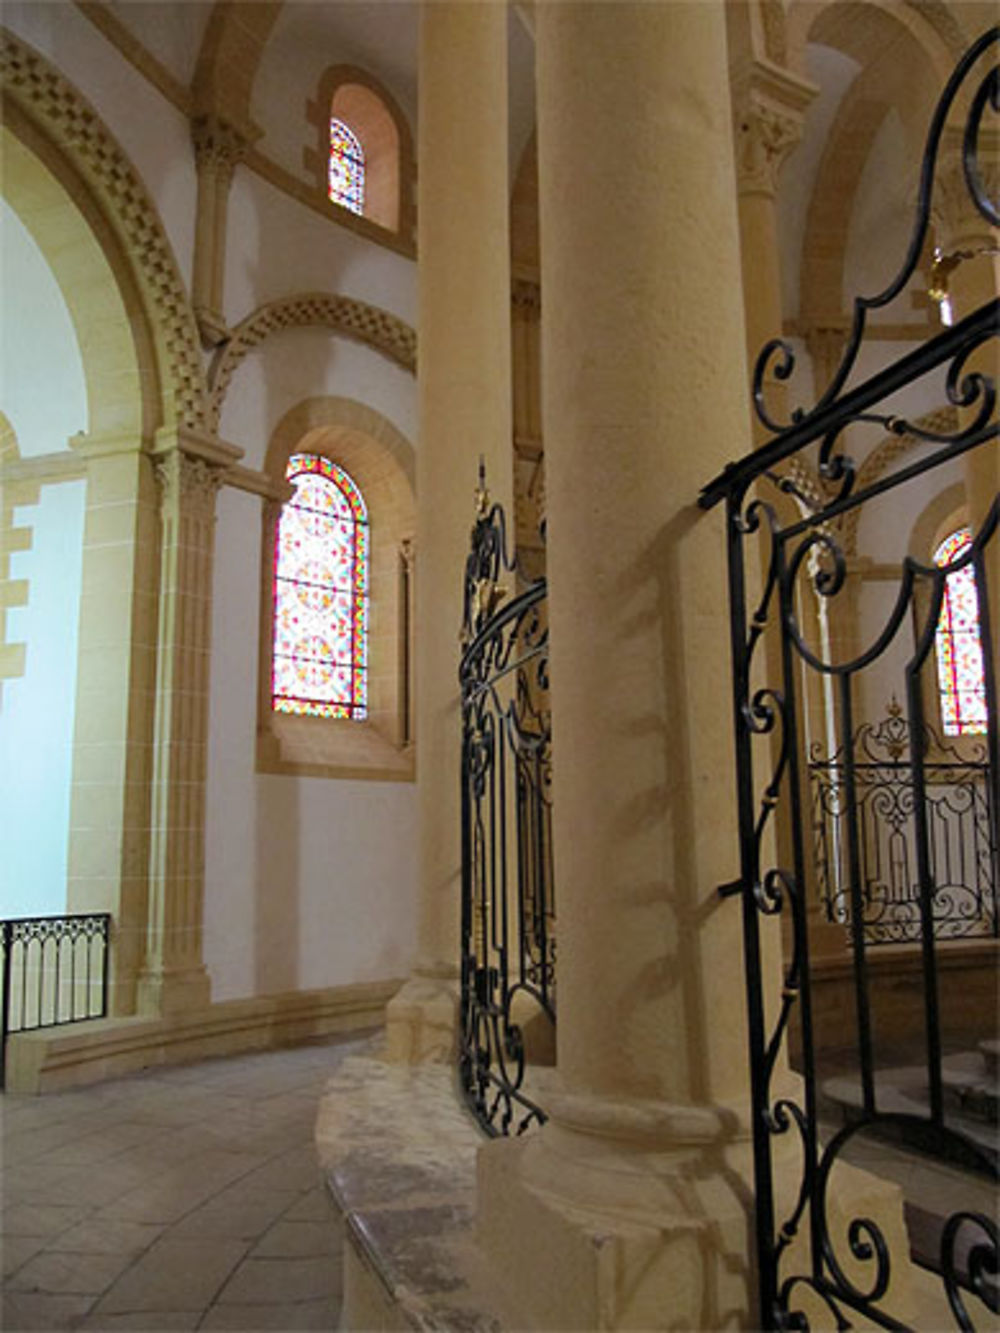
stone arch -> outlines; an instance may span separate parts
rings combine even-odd
[[[390,312],[346,296],[329,293],[313,292],[280,299],[260,307],[235,327],[230,338],[212,364],[208,421],[211,428],[217,429],[228,389],[233,376],[246,355],[271,335],[285,329],[308,326],[327,327],[363,343],[384,354],[404,369],[414,373],[416,366],[416,334],[410,326]]]
[[[237,0],[217,0],[206,27],[198,57],[192,87],[196,112],[200,115],[213,114],[239,127],[250,127],[250,110],[253,85],[265,46],[283,7],[283,0],[255,0],[251,3],[241,3]]]
[[[276,502],[265,509],[262,549],[257,761],[259,770],[396,781],[413,780],[414,760],[410,707],[413,576],[413,540],[415,529],[415,454],[411,443],[384,415],[356,400],[332,395],[306,399],[287,412],[273,431],[266,451],[265,470],[278,490],[284,479],[287,460],[293,452],[318,453],[343,466],[359,487],[368,508],[370,526],[371,592],[368,718],[362,722],[282,715],[272,712],[270,691],[273,633],[273,570],[279,506]]]
[[[177,425],[198,430],[204,423],[205,387],[196,326],[173,253],[151,200],[135,170],[94,109],[73,86],[36,51],[6,31],[0,40],[0,77],[3,83],[8,124],[29,139],[58,175],[65,175],[76,202],[86,210],[127,301],[130,289],[136,297],[132,314],[141,312],[146,322],[150,360],[141,370],[157,373],[157,425]],[[143,336],[136,339],[141,354]]]
[[[304,157],[306,167],[314,172],[319,190],[326,196],[329,149],[329,126],[331,113],[342,117],[358,136],[365,154],[366,166],[366,202],[363,216],[394,233],[409,244],[413,244],[415,227],[415,153],[410,125],[399,104],[382,82],[363,69],[352,65],[337,65],[326,69],[319,82],[316,98],[307,102],[306,119],[314,128],[317,146],[306,150]]]
[[[80,350],[87,397],[87,428],[90,435],[130,435],[135,444],[150,439],[158,423],[158,376],[148,326],[144,318],[140,297],[125,265],[108,254],[106,228],[99,214],[65,171],[54,174],[48,163],[59,169],[44,141],[12,106],[2,133],[4,171],[3,196],[33,237],[54,276],[70,316]]]
[[[865,0],[819,4],[795,1],[788,13],[789,62],[804,69],[806,43],[813,42],[832,47],[854,60],[862,69],[845,96],[828,137],[810,202],[804,237],[799,309],[804,325],[826,323],[843,310],[843,277],[849,227],[870,146],[890,110],[897,110],[906,133],[915,181],[933,107],[951,72],[955,56],[950,44],[924,15],[923,9],[900,0],[881,5]]]

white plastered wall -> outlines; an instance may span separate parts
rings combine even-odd
[[[153,197],[186,286],[190,285],[194,234],[196,183],[194,155],[187,119],[120,55],[116,48],[86,20],[74,4],[25,3],[21,0],[7,0],[2,9],[2,23],[51,61],[96,109]]]
[[[216,1000],[406,976],[414,950],[416,891],[416,805],[414,784],[258,774],[254,771],[260,599],[261,531],[260,499],[228,488],[220,494],[214,602],[205,901],[205,956]]]

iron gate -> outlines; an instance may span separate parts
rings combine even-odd
[[[848,387],[870,312],[885,306],[905,289],[926,246],[935,170],[945,126],[959,99],[969,97],[961,158],[973,205],[992,226],[1000,225],[1000,212],[987,197],[979,155],[984,113],[1000,110],[1000,74],[994,62],[1000,29],[985,34],[958,64],[933,115],[923,162],[916,219],[906,260],[894,281],[877,297],[857,299],[844,357],[827,391],[811,411],[796,410],[787,425],[774,420],[765,401],[765,376],[789,380],[795,367],[792,347],[778,339],[765,346],[754,373],[757,413],[776,437],[707,484],[700,504],[726,503],[741,877],[720,891],[742,900],[751,1074],[760,1324],[764,1329],[804,1329],[824,1308],[840,1330],[857,1314],[884,1328],[907,1326],[892,1306],[890,1247],[880,1223],[866,1213],[833,1223],[830,1180],[861,1133],[906,1128],[936,1154],[956,1145],[995,1178],[996,1163],[948,1124],[944,1099],[938,1001],[938,883],[932,848],[933,795],[922,736],[935,705],[934,650],[949,576],[971,569],[977,592],[983,699],[982,760],[989,783],[986,815],[991,879],[996,884],[999,752],[996,671],[998,506],[995,491],[974,523],[967,549],[943,566],[901,551],[889,598],[865,607],[842,539],[847,524],[870,512],[883,533],[893,530],[885,515],[913,512],[914,497],[997,444],[996,385],[969,360],[997,342],[1000,301],[992,300],[857,387]],[[922,963],[927,1114],[891,1111],[872,1062],[873,1022],[868,984],[859,770],[853,739],[874,699],[896,691],[902,702],[899,721],[906,734],[916,898],[913,928]],[[865,1077],[862,1112],[824,1144],[820,1141],[807,914],[810,875],[808,746],[816,730],[826,730],[828,754],[840,753],[843,901],[852,958],[857,1047]],[[942,1227],[938,1265],[956,1325],[970,1330],[975,1309],[997,1311],[997,1228],[995,1218],[960,1203]],[[932,429],[905,418],[897,405],[901,391],[940,380],[939,396],[953,408],[954,429]],[[914,447],[884,474],[873,478],[858,468],[866,430],[911,438]],[[780,993],[776,993],[762,958],[763,920],[788,919],[790,940]],[[801,1028],[802,1095],[783,1095],[776,1087],[793,1011]],[[794,1139],[803,1162],[796,1195],[787,1205],[776,1194],[775,1152]],[[773,636],[778,647],[770,657],[762,646]]]
[[[548,706],[548,633],[544,577],[518,589],[518,564],[508,556],[505,517],[501,506],[490,503],[481,466],[475,523],[465,570],[462,651],[459,670],[462,705],[462,838],[461,1003],[459,1073],[464,1095],[481,1126],[491,1135],[520,1133],[546,1116],[524,1087],[531,1047],[551,1046],[555,1016],[555,951],[551,827],[551,740]]]
[[[818,895],[826,922],[850,926],[848,781],[853,781],[858,832],[863,928],[866,945],[920,943],[921,919],[915,836],[915,812],[909,727],[895,698],[879,723],[862,722],[849,743],[826,755],[817,741],[810,748],[809,770],[812,813],[812,843]],[[970,735],[962,747],[946,740],[928,723],[920,734],[918,759],[924,776],[929,864],[935,889],[932,906],[937,940],[994,937],[998,934],[996,867],[990,813],[995,804],[984,737]]]

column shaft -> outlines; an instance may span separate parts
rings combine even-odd
[[[553,697],[555,857],[559,899],[559,1062],[566,1088],[683,1103],[730,1098],[746,1088],[738,915],[717,905],[716,886],[733,876],[737,852],[733,798],[725,549],[717,520],[701,516],[693,503],[706,476],[746,450],[750,437],[735,194],[722,5],[549,5],[537,11],[543,310],[543,351]]]
[[[458,962],[460,843],[459,812],[460,718],[457,678],[457,640],[462,614],[462,577],[473,519],[478,457],[484,457],[490,492],[512,518],[512,446],[507,137],[506,10],[502,5],[431,3],[423,10],[421,36],[420,130],[421,143],[418,218],[420,327],[418,491],[416,698],[420,824],[421,901],[419,955],[421,966],[455,972]]]

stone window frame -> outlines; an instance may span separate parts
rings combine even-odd
[[[415,775],[412,698],[415,499],[408,443],[374,413],[360,407],[356,413],[334,407],[324,412],[307,403],[305,412],[293,410],[278,426],[269,445],[264,468],[278,494],[285,492],[285,468],[292,453],[318,454],[341,466],[356,482],[368,509],[370,539],[368,714],[362,721],[274,713],[271,694],[274,626],[274,560],[282,499],[268,500],[262,514],[260,637],[258,684],[257,771],[275,774],[411,782]],[[366,415],[373,419],[374,430],[364,429]],[[327,419],[318,425],[316,415]]]
[[[955,482],[938,493],[917,517],[912,526],[908,547],[909,554],[924,566],[934,566],[933,555],[943,539],[959,527],[971,525],[964,482]],[[936,658],[936,642],[932,640],[926,664],[921,672],[924,717],[944,745],[947,754],[956,755],[963,760],[972,760],[983,744],[985,735],[972,733],[955,736],[945,735],[941,708],[941,691]],[[914,590],[913,613],[917,627],[924,624],[929,610],[930,589],[921,581]]]
[[[380,81],[360,67],[342,64],[329,67],[319,79],[315,98],[306,103],[306,120],[315,132],[315,145],[305,148],[304,162],[333,217],[348,224],[361,222],[390,233],[412,247],[415,240],[415,162],[413,138],[408,121],[394,98]],[[363,213],[359,215],[328,198],[328,174],[331,116],[335,116],[349,126],[360,142],[365,158],[365,201]]]

